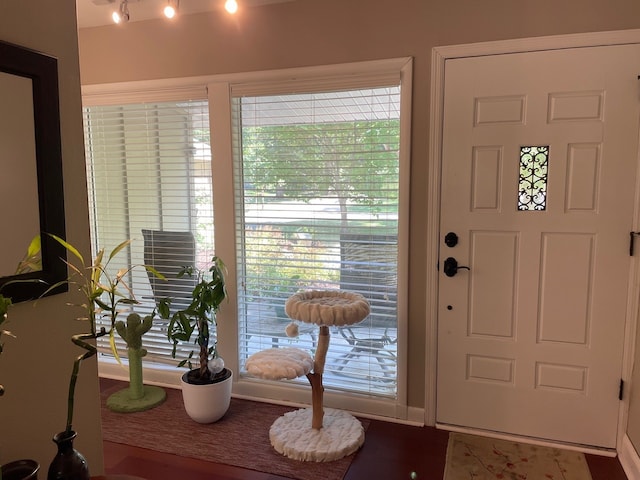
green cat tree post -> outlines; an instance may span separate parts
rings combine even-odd
[[[117,321],[115,325],[116,330],[121,337],[127,343],[128,351],[130,383],[128,387],[109,396],[107,400],[107,406],[110,410],[123,413],[138,412],[153,408],[164,402],[166,398],[166,393],[163,388],[143,384],[142,358],[147,354],[146,349],[142,348],[142,336],[151,328],[153,318],[150,314],[142,320],[139,314],[132,313],[127,316],[126,324],[122,321]]]

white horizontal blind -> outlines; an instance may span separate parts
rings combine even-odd
[[[213,221],[210,140],[207,102],[198,100],[104,106],[88,106],[84,108],[84,123],[92,239],[94,252],[103,247],[108,252],[124,240],[133,239],[131,246],[113,259],[111,273],[124,266],[151,264],[168,277],[166,282],[150,278],[144,268],[135,267],[127,280],[139,303],[130,309],[144,316],[156,308],[156,299],[169,296],[177,306],[185,307],[191,286],[188,279],[176,280],[175,274],[181,266],[195,262],[197,267],[206,269],[213,254]],[[156,317],[152,330],[144,335],[143,344],[149,353],[145,360],[176,365],[177,361],[171,358],[171,345],[166,336],[166,322]],[[103,354],[110,354],[108,339],[99,339],[98,345]],[[191,350],[193,344],[185,344],[177,351],[181,359]],[[127,357],[125,344],[117,335],[120,356]],[[143,237],[144,230],[148,241],[155,240],[153,251]],[[125,321],[128,312],[124,311],[119,318]]]
[[[392,398],[397,397],[397,304],[400,88],[399,83],[372,88],[281,95],[237,96],[233,97],[239,297],[240,365],[253,353],[266,348],[292,345],[313,351],[318,332],[316,325],[299,324],[300,334],[297,338],[286,337],[284,331],[289,321],[284,312],[284,303],[291,294],[302,289],[339,289],[362,293],[371,303],[371,315],[361,323],[348,328],[333,328],[324,377],[324,387]]]

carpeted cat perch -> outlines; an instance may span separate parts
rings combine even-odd
[[[137,313],[129,313],[126,323],[118,320],[115,325],[117,331],[126,343],[128,350],[130,383],[128,387],[112,394],[107,400],[107,405],[110,410],[122,413],[130,413],[144,411],[158,406],[166,400],[166,391],[160,387],[148,385],[144,385],[143,380],[142,358],[148,353],[142,346],[142,336],[151,328],[153,319],[150,314],[143,319]]]
[[[274,421],[269,433],[271,444],[279,453],[296,460],[321,462],[337,460],[354,452],[364,443],[364,430],[360,422],[350,414],[340,410],[323,408],[323,388],[322,379],[330,338],[329,327],[350,325],[360,322],[369,315],[369,303],[362,295],[341,291],[312,290],[298,293],[288,299],[284,309],[291,319],[318,325],[320,332],[315,358],[304,350],[297,348],[272,348],[255,353],[247,360],[246,367],[249,373],[260,378],[272,380],[293,379],[305,375],[311,384],[312,392],[312,409],[306,408],[287,413]]]

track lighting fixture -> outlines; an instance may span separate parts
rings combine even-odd
[[[179,5],[179,0],[167,0],[167,4],[164,9],[163,12],[166,18],[172,19],[177,14]]]
[[[236,0],[226,0],[225,5],[225,9],[226,9],[228,13],[232,14],[236,13],[237,9],[238,9],[238,5]]]
[[[121,0],[118,10],[113,11],[112,16],[113,21],[117,24],[124,23],[128,22],[130,17],[128,7],[128,0]]]
[[[129,22],[130,18],[129,7],[129,2],[136,2],[142,0],[101,0],[99,1],[118,5],[117,9],[113,10],[112,17],[113,22],[117,24]],[[166,0],[166,4],[162,12],[167,19],[172,19],[177,15],[179,10],[180,0]],[[238,0],[225,0],[224,9],[230,14],[235,14],[238,9]],[[94,0],[92,1],[96,2],[99,0]]]

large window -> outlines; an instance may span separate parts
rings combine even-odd
[[[285,299],[300,289],[341,289],[360,293],[370,301],[371,315],[352,327],[333,328],[324,377],[328,407],[347,400],[350,409],[395,416],[406,403],[406,288],[406,265],[407,185],[410,65],[406,58],[351,66],[319,67],[292,72],[267,72],[204,79],[85,88],[84,117],[93,247],[109,249],[129,238],[135,240],[118,265],[189,264],[191,259],[202,268],[215,252],[228,266],[230,302],[221,309],[217,334],[219,350],[234,373],[234,391],[239,395],[308,402],[306,379],[274,383],[249,377],[243,367],[249,355],[261,349],[293,346],[315,351],[319,327],[298,323],[299,337],[290,337],[284,332],[290,321],[284,312]],[[161,363],[175,364],[166,335],[166,324],[158,320],[142,340],[150,354],[145,359],[145,379],[169,383],[180,376],[161,367]],[[158,284],[139,267],[129,280],[140,303],[131,308],[145,314],[154,310],[158,297],[182,298],[190,286],[175,281]],[[101,339],[101,369],[109,366],[109,344]],[[192,350],[189,343],[178,353]]]
[[[395,397],[397,386],[397,299],[400,96],[399,84],[375,88],[270,96],[242,96],[233,99],[235,138],[241,139],[236,148],[236,195],[241,363],[255,351],[274,346],[291,345],[314,350],[318,326],[300,324],[300,336],[288,339],[284,330],[289,321],[284,312],[284,303],[290,295],[301,289],[341,289],[361,293],[371,303],[371,315],[361,323],[348,328],[334,328],[324,376],[325,387]]]

